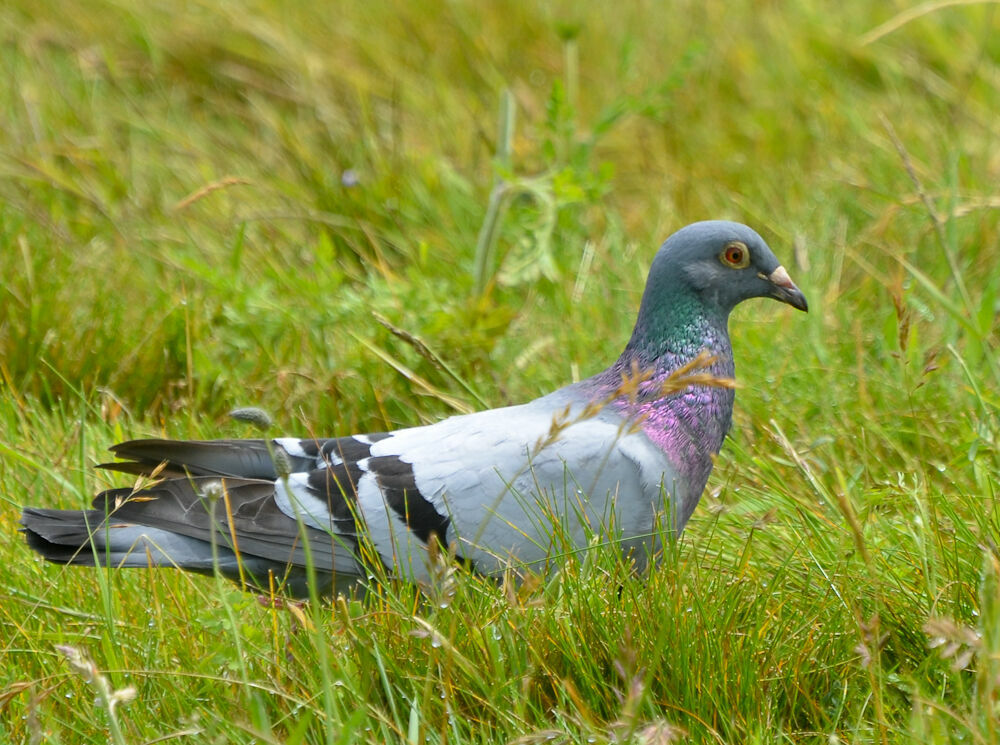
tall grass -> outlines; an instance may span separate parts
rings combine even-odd
[[[0,727],[10,742],[420,742],[997,743],[1000,647],[997,352],[1000,21],[996,4],[714,3],[333,4],[318,7],[251,0],[192,3],[16,0],[0,6],[0,381],[0,523],[10,540],[0,542]],[[82,506],[110,477],[91,471],[108,444],[128,436],[251,436],[250,425],[224,416],[233,406],[263,406],[282,432],[326,434],[381,430],[531,397],[602,368],[625,344],[655,245],[679,225],[709,217],[739,218],[762,231],[811,300],[808,318],[764,301],[742,305],[732,320],[739,381],[735,424],[695,518],[655,571],[639,578],[607,551],[582,552],[547,580],[499,585],[444,568],[433,588],[388,585],[363,601],[270,606],[212,579],[159,572],[80,571],[41,565],[16,536],[19,505]]]

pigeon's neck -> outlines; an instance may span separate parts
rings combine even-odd
[[[732,377],[732,351],[728,334],[728,313],[705,305],[697,295],[666,292],[644,297],[634,330],[628,343],[612,369],[628,370],[635,366],[658,377],[668,375],[689,362],[704,349],[717,359],[711,369],[726,377]]]
[[[678,369],[692,361],[704,350],[714,358],[709,367],[692,372],[710,373],[717,377],[731,379],[734,374],[733,356],[727,328],[728,314],[712,312],[695,298],[679,298],[675,295],[669,309],[653,308],[664,312],[651,312],[645,300],[631,338],[617,362],[605,371],[587,381],[595,396],[610,398],[623,389],[622,384],[636,369],[649,378],[639,384],[638,395],[619,394],[609,406],[619,413],[638,422],[644,432],[665,454],[688,485],[700,495],[712,466],[712,458],[720,449],[731,422],[734,394],[730,387],[691,385],[673,393],[665,392],[665,383]]]

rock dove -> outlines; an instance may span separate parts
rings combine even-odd
[[[744,299],[769,296],[806,312],[808,303],[763,239],[748,226],[709,220],[681,228],[661,246],[652,264],[634,330],[620,357],[608,369],[527,403],[448,418],[433,424],[387,432],[320,439],[298,438],[199,441],[135,440],[111,448],[120,461],[103,467],[151,477],[146,486],[105,490],[86,511],[25,507],[21,521],[29,546],[50,561],[65,564],[141,567],[170,566],[201,573],[218,572],[250,589],[282,586],[292,595],[308,595],[307,564],[321,593],[337,592],[375,575],[429,582],[442,555],[482,574],[497,576],[506,569],[545,571],[560,553],[613,540],[641,567],[656,553],[658,526],[680,533],[695,508],[732,420],[734,364],[728,330],[728,314]]]

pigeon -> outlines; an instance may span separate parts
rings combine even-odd
[[[280,590],[294,596],[347,592],[380,576],[431,584],[442,561],[490,577],[550,571],[567,552],[613,544],[641,570],[656,558],[666,531],[678,536],[696,507],[732,421],[734,364],[727,319],[737,303],[766,296],[807,312],[807,301],[760,235],[744,224],[707,220],[681,228],[663,243],[652,263],[633,332],[619,358],[605,370],[524,404],[454,416],[425,426],[331,438],[291,437],[199,441],[133,440],[110,448],[119,460],[102,467],[146,477],[132,487],[108,489],[97,496],[90,511],[24,507],[21,523],[28,545],[50,562],[90,566],[172,567],[204,574],[218,573],[250,590]]]

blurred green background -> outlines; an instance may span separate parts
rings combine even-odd
[[[289,617],[226,594],[219,608],[212,579],[82,573],[38,565],[18,538],[0,544],[4,675],[0,709],[13,739],[104,742],[106,720],[52,650],[54,642],[87,645],[118,678],[143,676],[139,702],[125,709],[127,740],[141,743],[189,728],[217,741],[304,742],[360,741],[511,742],[536,736],[568,742],[609,741],[633,700],[632,739],[643,722],[676,722],[694,742],[999,742],[1000,608],[997,592],[997,293],[1000,286],[1000,10],[995,3],[723,2],[330,3],[9,0],[0,7],[0,472],[5,534],[14,537],[21,503],[79,507],[108,478],[89,469],[116,438],[147,435],[199,437],[250,435],[225,412],[256,404],[274,415],[277,431],[325,435],[413,425],[452,413],[524,400],[605,367],[625,344],[655,247],[673,230],[696,219],[735,218],[761,231],[811,301],[808,318],[772,303],[745,303],[731,322],[740,383],[735,424],[695,521],[657,581],[612,599],[600,570],[568,586],[596,603],[584,609],[547,584],[535,611],[477,583],[446,610],[451,645],[473,663],[451,667],[422,640],[395,631],[420,609],[404,592],[358,628],[333,610],[313,625],[346,641],[316,669],[318,637],[294,638],[300,656],[280,652]],[[381,668],[379,691],[351,687],[350,728],[332,701],[309,698],[335,678],[368,679]],[[461,630],[494,623],[511,646],[504,665]],[[646,670],[640,698],[616,697],[618,662]],[[175,692],[178,675],[204,676],[198,698]],[[262,629],[274,629],[258,657],[240,647]],[[184,613],[148,600],[162,592],[181,599]],[[227,693],[243,698],[239,717],[226,715]],[[705,604],[695,620],[685,611],[690,596]],[[203,638],[184,635],[192,614]]]

